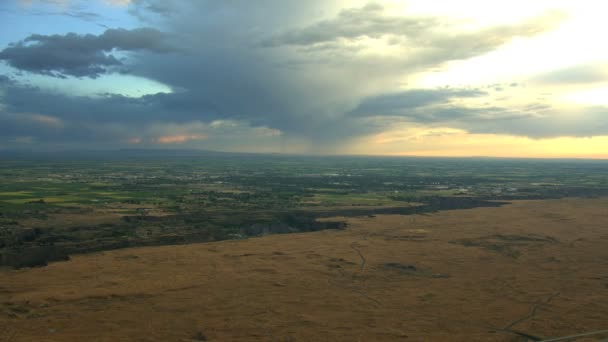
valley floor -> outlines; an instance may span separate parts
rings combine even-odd
[[[42,268],[0,271],[0,341],[399,341],[526,341],[525,335],[544,338],[608,329],[608,198],[518,201],[503,207],[447,211],[426,215],[379,215],[375,217],[346,218],[348,229],[268,236],[243,240],[173,246],[134,248],[77,256],[66,262],[58,262]]]

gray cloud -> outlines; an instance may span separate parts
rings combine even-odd
[[[472,32],[453,32],[453,23],[434,17],[404,17],[392,16],[385,14],[382,5],[371,3],[363,7],[343,10],[335,18],[321,21],[308,26],[279,33],[262,41],[261,45],[267,47],[292,46],[310,47],[315,46],[326,49],[332,47],[340,47],[339,40],[354,40],[365,37],[377,39],[384,37],[390,38],[389,42],[394,45],[403,45],[411,47],[411,52],[403,58],[410,60],[415,60],[417,64],[422,60],[426,60],[432,64],[444,61],[467,58],[488,52],[507,42],[516,36],[531,36],[545,31],[553,27],[563,19],[563,14],[555,12],[548,12],[541,16],[515,24],[490,27]]]
[[[523,136],[536,139],[566,136],[577,137],[588,137],[608,134],[608,106],[585,107],[569,110],[559,110],[543,103],[535,103],[527,105],[507,108],[498,106],[480,106],[436,105],[417,108],[404,112],[399,115],[376,117],[386,123],[388,118],[398,122],[406,122],[420,124],[433,127],[444,127],[459,128],[472,133],[485,134],[504,134],[518,136]]]
[[[554,134],[550,131],[541,126],[532,131],[523,132],[519,124],[522,120],[535,119],[542,121],[553,114],[549,106],[541,104],[535,104],[514,108],[506,108],[498,106],[467,106],[452,103],[451,99],[483,96],[484,93],[476,90],[453,90],[441,89],[437,90],[420,90],[395,94],[382,95],[366,100],[352,112],[354,115],[376,119],[383,123],[390,129],[391,121],[404,122],[434,126],[461,128],[467,130],[474,130],[478,133],[504,133],[518,135],[544,136]]]
[[[603,82],[608,81],[608,64],[587,64],[583,65],[578,65],[538,75],[531,80],[535,82],[550,84],[581,84]]]
[[[354,39],[362,37],[379,38],[384,35],[391,35],[407,37],[418,43],[424,42],[424,33],[440,25],[440,19],[431,17],[391,17],[384,15],[382,5],[371,3],[361,8],[345,9],[340,12],[336,18],[320,21],[310,26],[281,33],[263,41],[262,45],[268,47],[287,45],[298,45],[303,46],[331,42],[340,39]]]
[[[1,51],[0,58],[19,70],[58,76],[93,77],[118,70],[163,83],[176,91],[170,94],[157,94],[134,98],[113,94],[102,96],[70,96],[0,78],[1,111],[0,137],[35,136],[39,141],[66,142],[120,143],[134,137],[153,142],[159,135],[209,136],[192,142],[206,147],[245,146],[253,139],[250,135],[270,133],[267,142],[296,141],[312,152],[326,152],[361,136],[378,132],[404,121],[433,126],[458,127],[476,132],[517,134],[537,137],[571,134],[608,133],[599,108],[578,124],[550,123],[556,118],[568,123],[562,115],[542,105],[507,109],[498,104],[464,108],[461,99],[485,97],[491,90],[445,88],[428,90],[414,89],[398,92],[409,75],[439,67],[449,61],[477,56],[488,52],[518,36],[530,36],[551,28],[560,19],[552,16],[536,18],[518,24],[497,26],[467,33],[452,31],[452,24],[441,18],[398,17],[387,15],[379,5],[325,11],[325,7],[338,8],[336,3],[323,0],[297,1],[190,1],[134,0],[130,11],[146,26],[160,29],[109,30],[99,36],[70,34],[58,36],[33,35]],[[343,42],[365,38],[381,38],[403,50],[403,54],[365,54]],[[36,129],[36,125],[48,123],[56,118],[61,126]],[[122,53],[115,50],[130,52],[128,62],[121,59]]]
[[[67,122],[80,121],[94,123],[141,123],[159,121],[187,122],[193,120],[214,120],[226,117],[215,105],[200,98],[187,91],[168,94],[161,93],[135,98],[112,94],[97,97],[83,96],[70,96],[56,92],[48,91],[32,86],[21,85],[7,80],[4,87],[0,88],[4,92],[3,106],[5,111],[15,113],[40,113],[61,119]]]
[[[176,35],[182,44],[189,46],[190,55],[170,56],[148,56],[130,69],[134,74],[159,81],[177,89],[188,89],[196,96],[216,104],[225,116],[277,128],[289,135],[310,140],[322,147],[382,129],[353,118],[352,111],[364,99],[395,87],[405,76],[437,66],[449,60],[469,57],[485,53],[519,35],[532,35],[550,27],[547,23],[557,19],[544,17],[515,25],[494,27],[476,33],[455,35],[449,33],[442,18],[389,17],[380,6],[371,4],[360,8],[344,9],[336,15],[321,11],[329,4],[325,1],[302,2],[268,1],[262,3],[210,1],[172,3],[152,0],[138,0],[135,9],[140,15],[153,5],[154,15],[148,24],[159,25]],[[386,34],[398,36],[400,44],[408,44],[407,39],[415,40],[415,45],[425,45],[410,54],[385,56],[355,55],[341,44],[340,39],[356,39],[363,35],[375,38]],[[330,19],[311,24],[309,19],[319,12]],[[336,44],[326,49],[302,51],[323,44]],[[281,29],[294,26],[303,28],[290,30]],[[291,44],[297,44],[298,50],[290,49]],[[412,98],[408,101],[424,101]]]
[[[7,77],[0,77],[0,104],[0,144],[25,143],[43,145],[47,147],[62,145],[67,146],[77,144],[82,147],[94,147],[98,146],[117,147],[135,143],[139,146],[157,145],[163,143],[163,137],[170,142],[174,140],[173,146],[192,146],[192,144],[204,144],[216,149],[228,149],[232,146],[242,145],[244,149],[279,139],[281,132],[261,125],[255,125],[246,121],[228,120],[210,104],[187,92],[149,95],[139,98],[132,98],[119,95],[110,95],[97,97],[83,96],[71,96],[21,84]],[[256,144],[248,143],[253,140]]]
[[[430,126],[460,128],[474,133],[504,134],[540,138],[547,138],[565,136],[585,137],[608,134],[608,107],[583,107],[567,110],[559,110],[543,102],[533,103],[506,108],[498,104],[481,106],[455,103],[451,100],[457,99],[482,97],[489,94],[484,91],[473,89],[440,88],[434,90],[420,89],[374,96],[364,99],[350,114],[356,117],[366,117],[377,120],[380,124],[379,128],[389,128],[393,122],[406,122]]]
[[[34,34],[0,51],[0,60],[4,60],[11,66],[20,70],[60,77],[64,77],[67,75],[79,77],[96,77],[112,68],[123,64],[112,52],[116,50],[123,51],[150,51],[160,53],[165,53],[175,50],[168,45],[166,35],[157,30],[150,28],[140,28],[135,30],[115,29],[109,29],[99,36],[89,34],[85,35],[79,35],[75,33],[69,33],[65,35],[46,35]]]
[[[488,93],[475,89],[463,89],[441,88],[439,89],[418,89],[410,90],[398,93],[381,95],[368,98],[361,102],[355,109],[350,112],[351,115],[364,116],[394,116],[407,115],[409,111],[422,107],[435,104],[444,104],[449,103],[451,99],[457,98],[478,97],[486,95]]]
[[[527,112],[525,108],[519,109],[502,109],[501,112],[505,115],[505,119],[498,122],[491,120],[473,120],[466,122],[462,122],[457,126],[474,133],[485,133],[506,134],[536,138],[551,138],[563,136],[578,137],[588,137],[608,134],[608,107],[602,106],[592,107],[584,107],[573,110],[560,111],[553,109],[547,109],[540,112],[533,110]],[[510,119],[508,115],[514,116]]]

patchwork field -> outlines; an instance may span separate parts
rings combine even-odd
[[[374,217],[339,218],[348,222],[348,229],[294,234],[273,235],[243,240],[172,246],[131,248],[72,257],[71,261],[51,263],[48,267],[0,271],[0,341],[415,341],[522,341],[570,335],[608,328],[608,199],[572,199],[516,202],[502,207],[447,211],[423,215],[378,215]]]

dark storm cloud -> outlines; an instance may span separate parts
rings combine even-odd
[[[418,89],[410,90],[398,93],[382,95],[368,98],[359,104],[350,114],[358,116],[393,116],[406,115],[410,110],[434,104],[442,104],[449,103],[450,99],[457,98],[478,97],[486,95],[488,93],[474,89],[459,89],[444,88],[440,89]]]
[[[119,95],[110,95],[97,97],[83,96],[71,96],[17,83],[6,77],[1,77],[0,82],[0,104],[0,142],[9,142],[21,137],[34,137],[33,142],[44,143],[80,143],[84,144],[99,143],[123,143],[131,137],[149,133],[153,127],[157,136],[171,131],[173,127],[162,126],[179,125],[186,127],[199,119],[210,121],[224,117],[214,109],[212,104],[206,103],[186,92],[167,94],[162,93],[136,98],[132,98]]]
[[[168,45],[166,35],[156,29],[148,28],[140,28],[135,30],[115,29],[109,29],[99,36],[90,34],[82,35],[71,33],[64,35],[45,35],[35,34],[11,45],[0,52],[0,60],[4,60],[11,66],[20,70],[60,77],[67,75],[79,77],[96,77],[112,68],[124,64],[111,52],[115,50],[124,51],[150,51],[160,53],[165,53],[175,50]]]
[[[44,90],[37,87],[21,85],[8,81],[6,85],[0,89],[4,93],[3,106],[5,111],[15,113],[42,113],[69,122],[112,123],[142,123],[160,121],[186,122],[192,120],[212,120],[225,117],[214,105],[186,91],[168,94],[162,93],[135,98],[112,94],[98,97],[82,96],[70,96],[63,94]]]
[[[39,138],[50,139],[60,137],[63,129],[62,122],[52,117],[29,113],[19,113],[17,114],[0,111],[0,142],[6,138],[13,139],[17,137],[28,137],[35,136]]]
[[[99,97],[69,96],[43,90],[35,87],[19,85],[5,77],[0,82],[4,84],[0,89],[5,94],[3,108],[0,112],[0,140],[15,139],[21,137],[35,137],[37,142],[62,143],[92,143],[123,142],[134,136],[161,135],[165,126],[180,125],[187,128],[193,122],[221,120],[231,117],[220,111],[215,104],[206,102],[190,93],[158,94],[135,98],[113,95]],[[461,128],[474,133],[490,133],[518,135],[539,138],[562,136],[587,136],[608,134],[608,108],[602,107],[588,108],[582,113],[561,113],[543,104],[533,104],[519,108],[485,107],[468,107],[449,104],[450,98],[482,96],[483,92],[470,89],[438,89],[434,91],[419,90],[369,98],[358,107],[362,114],[376,112],[376,116],[356,115],[347,120],[341,117],[334,118],[321,116],[287,117],[284,122],[278,121],[275,126],[290,127],[295,123],[301,126],[300,131],[316,131],[315,136],[323,141],[335,141],[339,138],[369,134],[388,128],[394,123],[403,121],[432,126]],[[249,121],[250,126],[264,126],[261,122]],[[326,152],[330,145],[313,151]],[[227,130],[224,134],[231,134],[235,130]],[[290,131],[292,135],[297,135],[295,131]]]
[[[135,98],[112,94],[100,97],[70,96],[12,83],[8,79],[0,101],[14,126],[17,113],[36,113],[44,117],[31,116],[30,120],[58,120],[63,124],[46,132],[45,139],[62,139],[75,142],[89,138],[101,141],[118,140],[157,129],[161,126],[188,125],[192,122],[210,123],[214,120],[237,120],[253,127],[266,127],[279,130],[288,138],[307,140],[313,147],[313,152],[391,127],[393,120],[405,120],[432,125],[447,124],[489,132],[497,129],[494,125],[512,133],[525,132],[524,124],[505,125],[506,117],[521,123],[532,115],[530,110],[510,111],[497,107],[477,108],[458,107],[452,104],[457,99],[484,97],[485,92],[474,89],[417,89],[396,93],[408,75],[442,66],[446,62],[480,55],[492,50],[518,36],[530,36],[551,28],[556,19],[553,15],[511,25],[496,26],[468,33],[452,30],[451,23],[436,17],[397,17],[389,15],[377,4],[327,12],[327,0],[293,1],[188,1],[134,0],[130,11],[140,19],[143,25],[160,29],[111,30],[99,36],[70,34],[58,36],[33,35],[1,51],[0,58],[17,69],[46,74],[96,77],[100,74],[117,70],[160,82],[175,90],[173,94],[158,94]],[[386,38],[405,52],[397,54],[361,54],[343,41],[356,41],[365,38]],[[115,51],[136,51],[126,64]],[[524,133],[541,137],[545,126],[539,125],[538,130]],[[241,136],[228,137],[238,142]],[[7,130],[0,127],[0,135]]]
[[[529,36],[548,28],[548,22],[556,20],[553,16],[543,17],[513,25],[493,27],[469,34],[445,34],[444,20],[440,18],[394,17],[386,14],[381,6],[375,4],[343,10],[334,15],[323,11],[328,2],[311,2],[265,1],[261,2],[229,1],[170,2],[150,0],[136,0],[133,12],[179,37],[180,44],[188,47],[189,55],[147,56],[131,67],[132,74],[156,80],[177,89],[188,89],[193,95],[215,104],[227,118],[234,118],[279,129],[288,135],[308,139],[323,146],[373,132],[383,128],[354,118],[350,112],[364,99],[392,88],[398,79],[409,73],[415,73],[451,60],[465,58],[485,53],[519,35]],[[399,45],[413,47],[402,55],[380,56],[357,55],[339,41],[346,39],[357,39],[363,36],[377,38],[386,35],[396,36]],[[327,49],[302,51],[326,43],[335,44]],[[442,99],[424,99],[424,94],[417,94],[422,98],[409,98],[402,101],[429,101]],[[320,13],[328,19],[311,23],[311,19]]]
[[[201,123],[209,123],[220,137],[215,137],[217,141],[224,140],[224,145],[239,143],[252,134],[269,134],[276,135],[281,133],[264,128],[266,120],[255,120],[248,116],[230,115],[225,113],[214,103],[206,102],[207,99],[187,91],[168,94],[157,94],[134,98],[114,94],[100,97],[80,96],[71,96],[31,86],[18,84],[7,78],[2,78],[7,82],[0,83],[0,94],[5,94],[0,100],[2,104],[0,111],[0,142],[14,141],[18,137],[35,137],[35,143],[80,143],[88,145],[92,143],[123,143],[134,137],[149,136],[148,141],[152,141],[160,136],[175,134],[206,135],[209,128]],[[312,117],[293,118],[288,116],[283,122],[277,120],[276,126],[291,127],[298,124],[306,131],[318,130],[319,137],[328,134],[335,134],[324,138],[333,140],[337,134],[345,134],[344,132],[361,132],[363,128],[339,119],[331,120],[327,118],[319,119]],[[239,123],[216,124],[222,120],[244,119]],[[340,131],[338,127],[346,127],[345,131]],[[333,133],[328,127],[336,127]],[[216,145],[220,149],[226,146]]]

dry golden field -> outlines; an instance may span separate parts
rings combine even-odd
[[[0,271],[0,341],[401,341],[526,341],[524,335],[547,338],[608,328],[608,199],[566,199],[545,201],[520,201],[504,207],[449,211],[428,215],[404,216],[392,215],[346,219],[350,226],[345,230],[270,236],[245,240],[174,246],[136,248],[74,256],[69,262],[59,262],[43,268]]]

